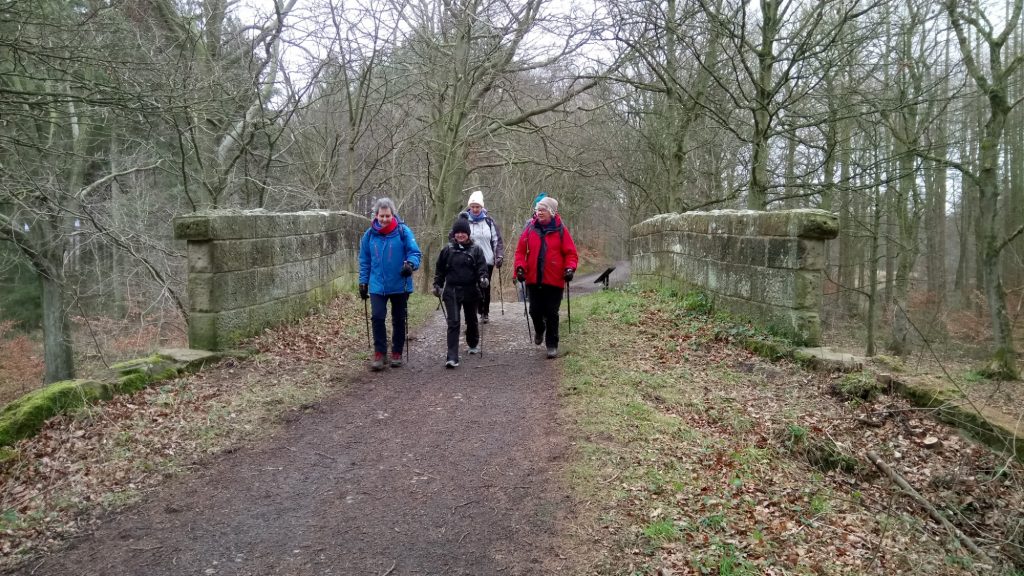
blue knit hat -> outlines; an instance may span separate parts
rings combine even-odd
[[[542,192],[534,199],[533,203],[533,207],[534,206],[547,196],[547,192]]]

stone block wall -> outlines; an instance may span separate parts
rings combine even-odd
[[[641,283],[701,290],[713,298],[716,307],[750,320],[806,345],[817,345],[820,340],[820,313],[826,240],[834,238],[839,234],[837,217],[822,210],[794,210],[767,212],[736,210],[661,214],[632,227],[630,250],[634,278]]]
[[[174,220],[175,238],[187,241],[189,320],[189,344],[192,349],[223,350],[269,326],[301,317],[320,304],[330,300],[341,290],[356,285],[359,239],[370,223],[368,219],[348,212],[313,211],[293,213],[274,213],[261,210],[219,210],[188,214]]]

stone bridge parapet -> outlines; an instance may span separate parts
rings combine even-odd
[[[634,278],[640,283],[700,290],[712,297],[716,306],[782,334],[801,344],[816,345],[821,342],[820,313],[827,241],[838,235],[838,217],[826,211],[806,209],[764,212],[739,210],[661,214],[632,227],[630,250]]]
[[[222,350],[275,324],[299,318],[356,282],[359,238],[370,222],[367,218],[346,212],[312,211],[289,213],[275,213],[262,210],[218,210],[189,214],[174,219],[174,238],[187,241],[189,321],[189,347],[208,350]]]

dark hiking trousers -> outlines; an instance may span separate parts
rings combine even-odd
[[[546,348],[557,348],[559,343],[559,309],[563,294],[563,288],[540,284],[527,285],[529,301],[529,310],[530,316],[533,321],[536,334],[543,334]]]
[[[491,284],[493,284],[493,275],[494,265],[487,265],[487,275],[489,282],[488,288],[480,288],[481,296],[479,310],[479,314],[482,315],[489,316],[489,312],[491,299]]]
[[[385,295],[375,294],[370,294],[371,306],[371,318],[374,346],[374,351],[383,354],[387,354],[387,333],[386,326],[387,302],[391,301],[392,327],[392,352],[398,353],[402,352],[406,341],[408,293],[398,293]]]
[[[466,323],[466,342],[471,349],[479,344],[479,321],[477,315],[480,297],[478,287],[472,284],[471,286],[446,286],[443,296],[447,317],[447,360],[459,361],[460,315],[464,312]]]

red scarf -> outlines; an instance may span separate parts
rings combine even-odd
[[[375,218],[374,224],[374,228],[382,235],[387,235],[394,231],[398,223],[397,218],[392,218],[390,222],[386,227],[381,225]]]

